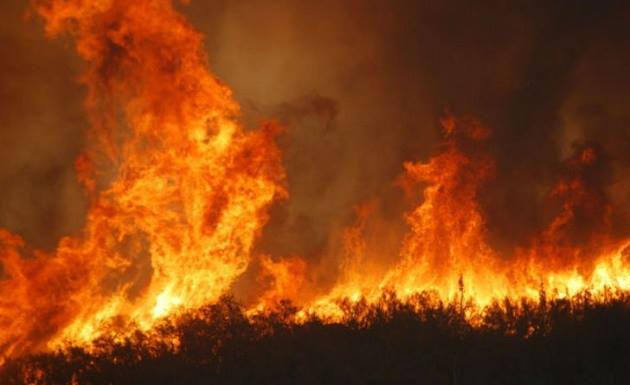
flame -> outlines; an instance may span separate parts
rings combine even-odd
[[[259,257],[261,268],[258,279],[264,285],[268,286],[266,290],[261,294],[257,300],[258,304],[251,309],[250,313],[263,312],[267,309],[272,308],[284,300],[299,301],[300,297],[300,290],[304,283],[307,265],[305,261],[298,257],[285,258],[281,260],[275,261],[269,256],[266,255]]]
[[[358,224],[346,231],[351,235],[347,243],[350,254],[345,256],[347,262],[341,280],[334,288],[306,305],[309,311],[339,320],[343,313],[339,305],[341,299],[374,303],[388,290],[403,299],[422,292],[432,292],[444,300],[466,297],[482,308],[502,298],[537,300],[542,288],[560,298],[569,297],[588,291],[596,297],[615,290],[626,291],[630,289],[630,238],[616,239],[610,235],[612,208],[599,184],[589,183],[600,156],[596,148],[588,146],[581,148],[564,164],[565,172],[550,193],[550,198],[560,201],[560,211],[527,248],[519,248],[511,255],[502,255],[489,245],[485,218],[478,202],[481,186],[494,175],[494,161],[484,153],[482,144],[491,133],[474,119],[448,116],[441,121],[445,138],[440,152],[424,163],[406,163],[402,184],[412,198],[418,193],[421,202],[406,215],[409,231],[402,244],[399,262],[381,273],[378,280],[359,263],[366,248],[362,230],[367,219],[364,211],[359,213]]]
[[[482,154],[466,154],[460,148],[464,140],[483,141],[490,134],[477,122],[457,122],[451,117],[442,122],[446,138],[443,151],[425,163],[405,164],[404,182],[409,190],[418,183],[428,183],[423,192],[423,202],[406,216],[410,231],[405,240],[401,252],[402,262],[385,278],[385,283],[394,287],[397,292],[410,293],[426,289],[436,289],[442,297],[448,298],[459,290],[459,280],[470,282],[469,289],[479,301],[486,302],[488,298],[505,296],[504,288],[508,287],[506,281],[486,279],[497,269],[498,257],[485,241],[485,219],[477,202],[480,185],[494,173],[493,161]]]
[[[194,308],[217,299],[247,267],[254,239],[267,219],[266,210],[275,199],[285,196],[280,154],[273,141],[278,129],[270,124],[255,132],[245,132],[238,123],[238,107],[229,90],[210,73],[202,48],[202,38],[172,7],[169,1],[55,1],[35,2],[35,9],[45,18],[47,31],[51,36],[68,30],[76,40],[78,52],[89,65],[82,79],[88,90],[86,106],[91,118],[90,145],[77,161],[77,170],[91,201],[82,236],[62,239],[55,253],[48,255],[35,251],[31,259],[24,254],[24,241],[10,234],[2,232],[2,261],[7,278],[0,283],[0,324],[4,330],[0,335],[0,349],[6,355],[60,345],[67,340],[75,342],[89,341],[97,337],[102,324],[116,319],[148,329],[157,319],[183,308]]]
[[[86,148],[76,161],[77,177],[91,202],[82,234],[62,239],[52,254],[30,248],[20,237],[0,229],[0,257],[3,278],[0,282],[0,354],[5,357],[75,344],[88,344],[107,331],[148,330],[162,318],[216,301],[251,264],[254,243],[266,222],[269,206],[286,195],[281,154],[273,139],[280,130],[271,122],[254,131],[245,131],[238,122],[239,108],[229,88],[212,76],[202,49],[202,38],[166,0],[36,0],[33,7],[44,18],[49,36],[68,33],[76,40],[76,50],[88,65],[82,80],[88,91],[85,106],[91,121]],[[259,283],[265,287],[251,305],[251,314],[264,310],[287,298],[303,307],[299,317],[312,313],[335,320],[343,316],[339,300],[375,302],[386,292],[403,298],[428,291],[443,299],[466,296],[482,307],[504,297],[536,299],[542,287],[558,296],[573,296],[587,289],[597,295],[612,290],[630,290],[630,239],[612,236],[612,208],[596,176],[604,158],[596,146],[582,146],[564,165],[564,171],[548,197],[559,206],[557,214],[535,239],[506,256],[489,244],[486,220],[479,199],[484,184],[495,175],[494,162],[483,148],[492,133],[475,119],[446,116],[442,121],[444,140],[439,152],[425,162],[405,163],[400,183],[411,200],[419,202],[404,215],[408,228],[395,263],[386,267],[372,264],[366,230],[377,205],[370,203],[358,207],[356,222],[344,232],[339,277],[333,285],[319,285],[310,264],[298,257],[259,256]]]

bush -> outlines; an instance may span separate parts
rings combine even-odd
[[[302,322],[295,322],[296,308],[286,301],[264,314],[248,317],[240,306],[230,298],[167,321],[148,333],[136,333],[121,339],[111,337],[99,339],[88,349],[73,347],[58,352],[28,356],[8,361],[0,371],[0,384],[70,385],[215,384],[237,385],[268,384],[278,385],[345,384],[630,384],[630,297],[622,293],[594,301],[587,292],[570,299],[547,299],[543,292],[538,302],[501,300],[484,309],[475,309],[473,303],[445,303],[424,292],[401,302],[393,293],[385,293],[378,303],[369,305],[364,301],[339,303],[344,312],[343,322],[331,322],[312,315]]]

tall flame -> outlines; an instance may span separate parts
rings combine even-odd
[[[406,216],[411,229],[405,240],[401,252],[402,262],[385,279],[398,290],[415,291],[424,287],[437,289],[445,297],[457,292],[460,279],[475,285],[471,288],[477,297],[500,296],[506,294],[500,290],[507,287],[506,282],[486,279],[497,269],[498,256],[487,244],[485,238],[485,220],[477,201],[480,185],[494,174],[494,165],[491,159],[481,154],[466,154],[460,147],[467,141],[477,142],[486,139],[490,133],[476,121],[458,122],[450,116],[442,122],[446,138],[443,151],[425,163],[405,164],[405,180],[410,190],[418,183],[429,184],[424,190],[422,203]]]
[[[93,125],[88,135],[91,145],[77,162],[77,169],[92,201],[81,237],[62,239],[55,253],[48,255],[35,250],[29,258],[22,239],[2,232],[2,261],[7,278],[0,282],[0,351],[10,355],[44,347],[64,340],[87,341],[95,337],[101,323],[111,321],[114,317],[147,328],[157,319],[181,307],[192,308],[217,299],[247,267],[253,242],[266,220],[266,210],[273,200],[285,195],[280,154],[273,142],[275,128],[270,124],[255,132],[247,133],[237,124],[238,108],[229,90],[210,73],[202,48],[202,37],[164,0],[106,0],[101,1],[55,0],[36,2],[34,7],[46,20],[47,31],[51,36],[68,30],[76,40],[78,52],[89,65],[82,79],[88,89],[86,104]]]

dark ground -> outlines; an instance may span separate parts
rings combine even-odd
[[[156,343],[154,338],[139,333],[117,344],[107,339],[97,340],[93,354],[76,347],[63,352],[30,356],[8,362],[0,372],[0,384],[72,384],[91,385],[120,384],[141,385],[248,384],[293,385],[324,384],[511,384],[630,384],[630,295],[617,293],[595,301],[587,292],[570,300],[547,299],[543,292],[539,302],[506,302],[492,306],[474,320],[475,327],[461,317],[470,305],[455,301],[448,305],[426,295],[419,295],[405,304],[386,294],[377,305],[345,305],[346,320],[341,323],[328,323],[316,318],[300,324],[290,322],[296,309],[285,302],[266,315],[249,318],[244,315],[241,307],[229,298],[162,325],[153,333],[163,337],[177,336],[181,342],[180,349],[171,349],[167,343]]]

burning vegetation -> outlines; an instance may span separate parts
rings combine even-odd
[[[87,145],[76,161],[76,173],[90,203],[82,234],[63,238],[53,252],[39,250],[7,230],[0,231],[0,356],[3,363],[0,378],[6,384],[275,383],[416,383],[421,376],[434,383],[486,383],[493,378],[500,382],[516,376],[512,383],[624,383],[630,380],[620,369],[629,364],[629,333],[620,333],[630,321],[630,235],[617,226],[619,210],[607,192],[612,164],[603,145],[581,142],[555,172],[556,184],[543,194],[553,216],[529,240],[509,250],[491,242],[482,196],[498,171],[491,149],[493,130],[474,117],[445,113],[440,121],[442,141],[427,161],[405,162],[397,182],[410,206],[404,215],[406,232],[389,256],[376,255],[374,229],[382,227],[378,197],[359,206],[354,223],[341,232],[340,246],[319,264],[300,256],[263,255],[254,247],[268,221],[272,205],[289,197],[282,151],[276,139],[292,128],[270,121],[251,131],[242,127],[240,108],[228,87],[211,74],[202,45],[202,37],[167,0],[35,0],[31,9],[43,19],[48,36],[70,35],[87,67],[80,80],[87,90],[85,106],[90,122]],[[555,369],[565,366],[582,368],[568,377]],[[241,301],[228,297],[240,285]],[[349,366],[334,365],[332,358]]]
[[[264,313],[251,316],[230,298],[223,298],[213,304],[175,318],[162,320],[150,331],[98,338],[89,348],[76,347],[50,353],[33,355],[9,361],[0,371],[5,384],[209,384],[354,384],[377,383],[432,384],[535,384],[539,383],[576,384],[626,384],[630,379],[627,367],[629,362],[627,325],[630,320],[630,299],[626,294],[608,295],[595,301],[588,291],[571,299],[548,299],[543,291],[538,301],[525,300],[513,302],[508,299],[491,304],[478,319],[471,320],[468,311],[472,304],[455,301],[444,303],[436,295],[417,294],[401,302],[393,292],[385,292],[379,299],[369,304],[365,301],[343,301],[340,323],[312,314],[296,323],[298,309],[285,302]]]

